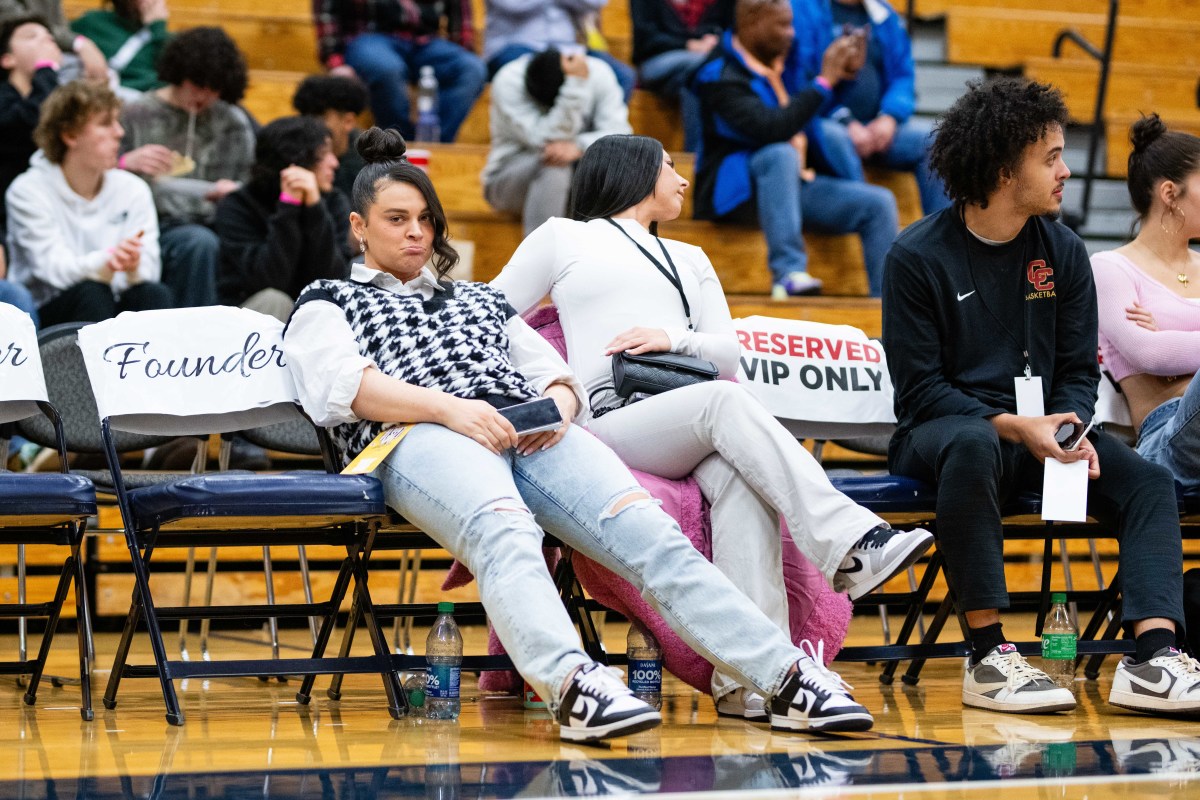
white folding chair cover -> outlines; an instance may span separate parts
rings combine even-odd
[[[882,346],[856,327],[758,316],[733,320],[742,350],[737,380],[797,437],[824,439],[889,435],[894,431],[893,389]]]
[[[39,353],[36,330],[30,317],[12,305],[0,303],[0,424],[26,418],[38,412],[37,401],[48,401],[44,375]]]
[[[1108,374],[1102,370],[1098,388],[1098,398],[1094,418],[1097,423],[1108,423],[1132,428],[1132,421],[1127,401],[1124,395],[1120,393]]]
[[[295,418],[296,389],[282,352],[282,323],[272,317],[246,309],[216,306],[122,313],[115,318],[80,329],[78,338],[101,419],[108,417],[113,428],[140,433],[179,435],[230,432]]]

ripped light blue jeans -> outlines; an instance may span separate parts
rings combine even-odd
[[[590,662],[555,590],[541,552],[543,529],[570,547],[627,580],[692,648],[723,670],[769,697],[776,693],[801,651],[689,543],[674,520],[651,500],[614,453],[587,432],[573,426],[558,445],[526,457],[510,450],[498,456],[470,439],[436,424],[419,424],[377,469],[389,505],[431,536],[472,571],[491,622],[517,668],[542,697],[556,700],[571,671]]]
[[[1145,459],[1169,469],[1177,481],[1189,490],[1200,487],[1200,381],[1194,378],[1182,397],[1171,399],[1158,406],[1147,415],[1141,427],[1136,449]]]

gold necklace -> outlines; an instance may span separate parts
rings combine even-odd
[[[1186,272],[1181,272],[1176,275],[1177,280],[1185,287],[1188,287],[1190,284],[1190,278]]]

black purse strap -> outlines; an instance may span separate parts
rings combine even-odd
[[[605,218],[608,222],[620,231],[655,267],[677,290],[681,299],[685,315],[688,321],[688,330],[695,330],[690,309],[690,305],[683,288],[679,273],[669,253],[660,239],[656,235],[655,238],[670,268],[670,271],[646,249],[638,242],[619,224],[611,218]]]

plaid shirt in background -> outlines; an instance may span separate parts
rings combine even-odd
[[[329,69],[343,64],[347,43],[358,35],[369,32],[391,34],[423,42],[441,34],[442,18],[446,20],[446,37],[451,41],[473,51],[475,34],[470,0],[312,0],[320,59]]]

